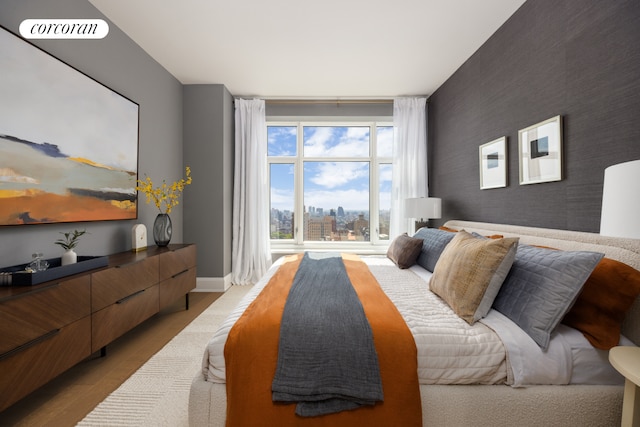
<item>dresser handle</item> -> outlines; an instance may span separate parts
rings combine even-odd
[[[26,343],[19,346],[0,355],[0,360],[2,360],[27,349],[28,348],[53,337],[59,333],[60,329],[58,328],[47,333]]]
[[[116,300],[116,304],[121,304],[132,298],[133,298],[145,292],[145,290],[143,289],[132,294],[117,301]]]
[[[190,269],[186,269],[176,274],[171,277],[172,279],[177,277],[188,272],[189,270]]]
[[[115,264],[114,268],[124,268],[137,263],[137,262],[141,262],[139,261],[133,261],[128,263],[116,265]]]
[[[31,295],[55,288],[60,286],[62,282],[58,282],[56,283],[55,283],[40,287],[36,289],[30,290],[28,294],[26,294],[26,293],[13,295],[3,299],[3,301],[7,301],[15,299],[21,298],[27,295]]]

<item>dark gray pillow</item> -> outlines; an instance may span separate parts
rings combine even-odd
[[[519,245],[515,260],[493,304],[493,308],[508,317],[529,335],[545,351],[548,346],[551,334],[574,303],[585,282],[604,254],[595,252],[579,251],[564,251],[523,245]]]
[[[422,246],[422,239],[410,237],[405,233],[396,237],[388,248],[387,257],[393,261],[399,268],[404,269],[408,268],[414,265]]]
[[[415,233],[413,237],[423,239],[422,249],[417,259],[416,263],[431,272],[433,272],[436,264],[441,254],[448,243],[452,240],[456,233],[432,228],[421,228]]]

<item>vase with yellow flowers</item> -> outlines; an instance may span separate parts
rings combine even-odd
[[[157,246],[167,246],[171,240],[172,230],[172,223],[169,215],[174,207],[179,204],[179,198],[185,186],[192,183],[190,166],[186,166],[186,177],[174,182],[169,185],[163,180],[161,185],[155,187],[151,178],[147,176],[145,180],[137,180],[136,190],[143,192],[146,196],[146,202],[150,203],[152,200],[160,212],[155,219],[153,229],[153,234],[154,240]]]

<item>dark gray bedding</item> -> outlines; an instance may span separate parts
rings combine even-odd
[[[301,262],[293,282],[284,310],[281,325],[277,369],[272,385],[272,399],[278,402],[297,403],[296,413],[301,416],[314,416],[354,409],[364,405],[372,405],[384,399],[377,355],[374,345],[372,332],[360,301],[350,282],[341,256],[306,253]]]

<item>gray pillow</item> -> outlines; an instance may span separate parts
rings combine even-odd
[[[564,251],[523,245],[519,245],[515,260],[493,304],[493,308],[508,317],[522,329],[545,351],[548,346],[551,334],[574,303],[585,282],[604,254],[595,252],[577,251]]]
[[[414,265],[422,246],[422,239],[410,237],[405,232],[404,234],[397,236],[390,245],[387,252],[387,257],[393,261],[400,269],[406,269]]]
[[[417,259],[416,263],[431,272],[435,270],[436,263],[447,244],[452,240],[456,233],[432,228],[421,228],[415,233],[413,237],[423,239],[422,249]]]

